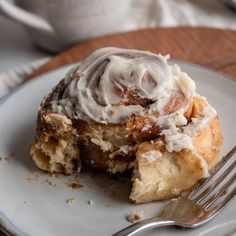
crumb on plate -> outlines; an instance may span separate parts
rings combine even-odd
[[[67,183],[67,187],[74,189],[82,188],[83,186],[81,183],[77,182],[70,182],[72,183]]]
[[[142,219],[143,217],[143,211],[139,212],[134,212],[129,215],[128,215],[127,219],[130,223],[134,223]]]
[[[91,207],[92,206],[94,205],[94,200],[89,200],[88,203]]]
[[[75,203],[75,199],[74,198],[70,198],[65,202],[69,205],[71,205]]]

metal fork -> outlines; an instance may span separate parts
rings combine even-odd
[[[211,220],[215,216],[232,200],[236,193],[236,188],[233,184],[236,178],[236,173],[235,169],[236,165],[236,145],[217,165],[214,171],[210,177],[202,181],[189,195],[181,197],[178,199],[171,200],[160,216],[140,221],[124,229],[113,235],[114,236],[132,236],[145,230],[157,227],[174,225],[189,228],[195,228],[201,226]]]

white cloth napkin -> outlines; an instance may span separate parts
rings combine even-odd
[[[123,28],[127,30],[133,29],[160,26],[165,27],[188,26],[201,26],[214,27],[228,29],[236,29],[236,13],[228,9],[223,3],[228,0],[133,0],[131,10],[127,20]],[[235,4],[236,6],[236,0],[234,0]]]
[[[44,58],[33,62],[29,64],[20,66],[20,67],[15,68],[5,73],[1,73],[0,76],[0,98],[7,94],[7,93],[15,88],[19,85],[23,83],[32,72],[47,62],[50,58],[49,56],[48,58]]]
[[[150,27],[162,26],[163,27],[190,26],[204,26],[228,29],[236,29],[236,14],[228,9],[222,2],[226,0],[133,0],[131,9],[123,26],[122,25],[121,31],[126,31]],[[23,82],[24,82],[28,75],[32,73],[37,68],[47,62],[49,58],[45,58],[38,61],[35,61],[27,65],[21,66],[6,73],[0,74],[0,98],[6,94],[11,90]]]

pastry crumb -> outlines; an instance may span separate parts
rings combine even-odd
[[[83,186],[81,183],[77,182],[70,182],[72,183],[67,183],[67,187],[74,189],[82,188]]]
[[[94,206],[94,200],[89,200],[88,203],[91,207]]]
[[[134,212],[129,215],[128,214],[127,221],[129,221],[130,223],[134,223],[142,219],[143,217],[143,211],[139,212]]]
[[[74,198],[70,198],[65,202],[69,205],[71,205],[75,203],[75,199]]]
[[[7,161],[11,161],[10,160],[14,155],[14,153],[12,153],[7,156],[0,156],[0,161],[5,161],[3,160]]]
[[[56,187],[56,184],[51,182],[51,181],[47,179],[45,180],[44,181],[44,182],[53,187]]]

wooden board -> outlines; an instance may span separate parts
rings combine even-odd
[[[217,70],[234,77],[236,80],[236,31],[207,28],[177,27],[179,28],[160,28],[148,29],[125,33],[107,36],[79,43],[79,44],[70,49],[59,54],[54,57],[46,64],[34,72],[29,79],[67,64],[77,62],[86,57],[97,48],[109,46],[140,49],[149,50],[157,53],[166,54],[170,54],[172,59],[177,59],[206,66]]]

